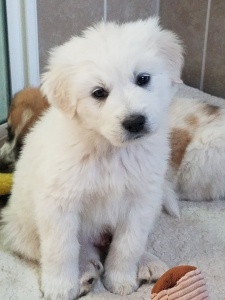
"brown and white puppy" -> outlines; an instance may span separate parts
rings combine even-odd
[[[0,150],[0,172],[12,172],[14,169],[15,163],[19,156],[24,139],[26,135],[30,130],[38,119],[42,114],[49,106],[49,105],[45,97],[43,97],[39,89],[30,87],[22,90],[16,94],[12,100],[7,122],[7,132],[8,130],[7,138],[4,144]]]
[[[171,154],[170,166],[167,173],[168,181],[170,186],[165,194],[165,198],[173,197],[177,192],[177,198],[188,200],[197,201],[220,199],[225,197],[225,186],[224,182],[225,174],[224,162],[225,152],[225,108],[221,105],[213,105],[208,103],[204,103],[195,99],[187,99],[177,98],[172,102],[170,114],[170,128]]]

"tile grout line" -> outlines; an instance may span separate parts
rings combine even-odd
[[[103,19],[105,23],[107,20],[107,0],[104,0],[104,6]]]
[[[159,18],[160,10],[160,0],[157,0],[156,5],[156,14]]]
[[[204,38],[203,55],[202,62],[201,75],[200,86],[200,90],[203,90],[204,83],[205,69],[206,62],[207,48],[208,38],[209,22],[211,7],[211,0],[208,0],[207,12],[206,19],[205,33]]]

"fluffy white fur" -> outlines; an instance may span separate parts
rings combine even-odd
[[[178,39],[173,33],[161,29],[156,19],[150,19],[121,25],[111,23],[105,24],[101,23],[85,31],[82,37],[74,37],[68,42],[52,51],[49,63],[49,69],[42,77],[42,90],[52,106],[27,136],[22,154],[16,168],[13,187],[9,205],[3,212],[3,232],[6,244],[14,251],[28,258],[40,261],[42,273],[41,280],[41,288],[46,298],[52,300],[61,299],[66,300],[73,299],[81,293],[79,277],[79,251],[83,254],[90,245],[90,240],[97,239],[105,229],[110,229],[113,234],[113,240],[105,263],[104,284],[109,291],[123,295],[130,293],[138,288],[139,282],[147,271],[147,280],[156,279],[165,271],[164,265],[155,257],[145,252],[145,244],[162,206],[162,190],[169,152],[168,133],[168,114],[170,102],[174,92],[174,82],[179,81],[182,64],[182,49]],[[144,114],[147,120],[144,131],[139,135],[129,133],[122,126],[123,120],[134,114]],[[109,96],[103,102],[92,97],[93,90],[99,86],[109,90]],[[139,73],[148,73],[152,76],[150,83],[143,87],[136,85],[135,80]],[[84,259],[90,265],[89,255],[93,255],[93,248]]]

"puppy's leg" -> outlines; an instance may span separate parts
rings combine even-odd
[[[172,216],[175,217],[180,218],[180,211],[178,203],[179,198],[178,195],[175,190],[175,184],[172,183],[167,180],[165,180],[165,182],[163,190],[164,193],[163,198],[163,206],[166,212]]]
[[[142,256],[138,265],[138,275],[137,273],[138,280],[140,283],[147,282],[155,281],[165,273],[168,269],[167,265],[159,259],[159,258],[152,254],[147,251],[145,251],[145,252]]]
[[[83,296],[90,292],[93,287],[97,281],[100,277],[103,271],[103,266],[101,262],[100,261],[100,254],[98,249],[90,242],[86,240],[82,239],[82,241],[80,241],[81,245],[80,250],[79,264],[80,276],[80,296]]]
[[[2,237],[3,245],[11,251],[24,257],[28,259],[39,261],[40,256],[39,239],[36,227],[31,216],[30,207],[27,207],[20,199],[25,199],[26,195],[20,195],[19,191],[14,188],[15,191],[9,200],[9,204],[2,210],[1,215],[1,230],[0,230]]]
[[[38,228],[40,236],[41,246],[40,244],[41,256],[41,288],[46,299],[51,300],[74,300],[79,294],[79,251],[78,232],[79,220],[77,210],[73,209],[70,210],[62,209],[60,205],[56,207],[57,199],[47,199],[44,209],[39,207],[38,222]]]
[[[161,201],[156,198],[154,203],[151,203],[151,208],[146,204],[140,203],[140,199],[136,200],[140,205],[131,208],[128,214],[116,229],[112,243],[110,247],[108,256],[106,259],[105,265],[104,286],[110,291],[117,294],[124,295],[131,293],[138,288],[139,284],[137,278],[137,274],[138,264],[142,255],[145,251],[146,243],[149,231],[152,229],[156,217],[161,208]]]
[[[180,216],[180,211],[178,203],[179,197],[178,198],[177,187],[177,179],[178,181],[177,174],[177,169],[175,165],[174,166],[172,162],[167,166],[167,170],[163,187],[163,206],[166,212],[172,216],[175,217],[179,218]]]

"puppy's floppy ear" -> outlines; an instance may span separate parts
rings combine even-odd
[[[64,59],[65,53],[62,53],[63,45],[53,50],[50,54],[48,69],[45,73],[42,74],[41,81],[41,88],[42,92],[47,98],[49,103],[53,106],[58,108],[67,114],[71,118],[73,118],[76,112],[76,100],[74,96],[72,100],[70,90],[71,70],[72,66]]]
[[[180,40],[176,34],[171,31],[162,29],[158,24],[160,30],[160,34],[158,36],[158,40],[159,54],[163,59],[166,65],[168,71],[170,75],[172,82],[177,83],[181,83],[182,81],[180,78],[184,60],[183,59],[183,54],[184,52],[181,40]]]

